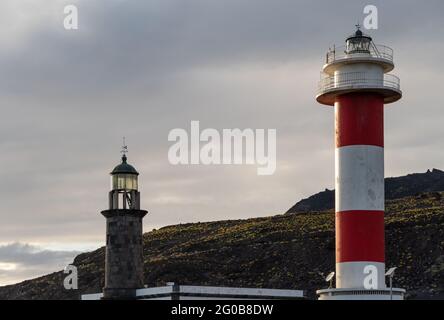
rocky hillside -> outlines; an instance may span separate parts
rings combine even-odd
[[[437,192],[444,191],[444,171],[434,169],[431,171],[429,170],[425,173],[417,173],[404,176],[385,179],[385,198],[388,200],[399,199],[405,197],[417,195],[424,192]],[[321,192],[302,200],[297,203],[287,211],[287,214],[304,212],[328,210],[334,208],[334,201],[335,195],[334,190],[327,190]]]
[[[325,287],[324,276],[334,268],[334,215],[332,210],[244,220],[176,225],[144,234],[145,258],[145,282],[150,286],[164,285],[168,280],[182,284],[303,289],[309,298],[314,298],[316,289]],[[386,220],[387,266],[399,266],[394,285],[408,289],[408,298],[444,298],[444,193],[433,192],[388,201]],[[103,285],[104,248],[76,256],[74,263],[79,269],[79,291],[65,291],[62,286],[63,272],[58,272],[17,284],[0,288],[0,299],[78,299],[80,294],[100,292]]]

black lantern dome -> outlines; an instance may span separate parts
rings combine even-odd
[[[357,29],[355,33],[346,39],[346,53],[348,54],[361,53],[370,53],[370,48],[372,43],[372,39],[370,36],[366,35],[360,30],[360,26],[358,25],[357,24]]]
[[[122,173],[120,174],[127,174],[125,173],[132,174],[139,175],[139,174],[135,168],[131,165],[127,163],[127,158],[125,154],[122,157],[122,163],[116,166],[111,173],[111,175]]]

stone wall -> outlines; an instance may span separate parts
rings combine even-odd
[[[108,210],[101,213],[106,217],[106,251],[105,274],[105,286],[104,290],[105,298],[110,299],[126,299],[135,296],[135,289],[143,288],[143,282],[144,276],[143,267],[144,263],[143,256],[143,246],[142,237],[143,231],[142,220],[147,211],[135,210]]]

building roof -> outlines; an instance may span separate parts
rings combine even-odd
[[[199,286],[193,286],[189,285],[185,286],[172,283],[168,283],[167,286],[137,289],[135,299],[144,300],[184,300],[207,299],[211,300],[228,299],[305,299],[303,290],[283,289],[249,288],[225,287]],[[98,300],[103,297],[103,293],[97,293],[95,294],[86,294],[81,296],[81,300]]]
[[[112,175],[119,174],[132,174],[137,175],[139,174],[135,168],[131,165],[127,163],[127,158],[125,154],[122,157],[122,163],[116,166],[110,174]]]

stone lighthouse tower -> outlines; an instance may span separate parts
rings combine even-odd
[[[105,285],[103,295],[103,299],[134,299],[136,294],[136,289],[143,288],[144,280],[143,243],[142,239],[143,231],[142,219],[148,212],[144,210],[140,210],[140,193],[138,190],[138,172],[134,167],[127,163],[126,150],[128,150],[125,145],[122,150],[123,154],[121,163],[115,167],[111,173],[111,190],[109,193],[109,209],[101,212],[106,219],[106,251],[105,274]]]
[[[394,69],[393,52],[389,47],[375,44],[370,36],[364,35],[357,25],[357,31],[346,39],[345,46],[336,47],[328,52],[321,76],[318,94],[316,98],[319,103],[334,107],[335,117],[335,186],[336,254],[336,289],[318,290],[319,299],[337,300],[352,299],[403,299],[405,289],[387,289],[385,282],[384,213],[384,105],[398,101],[402,96],[399,78],[387,73]]]

